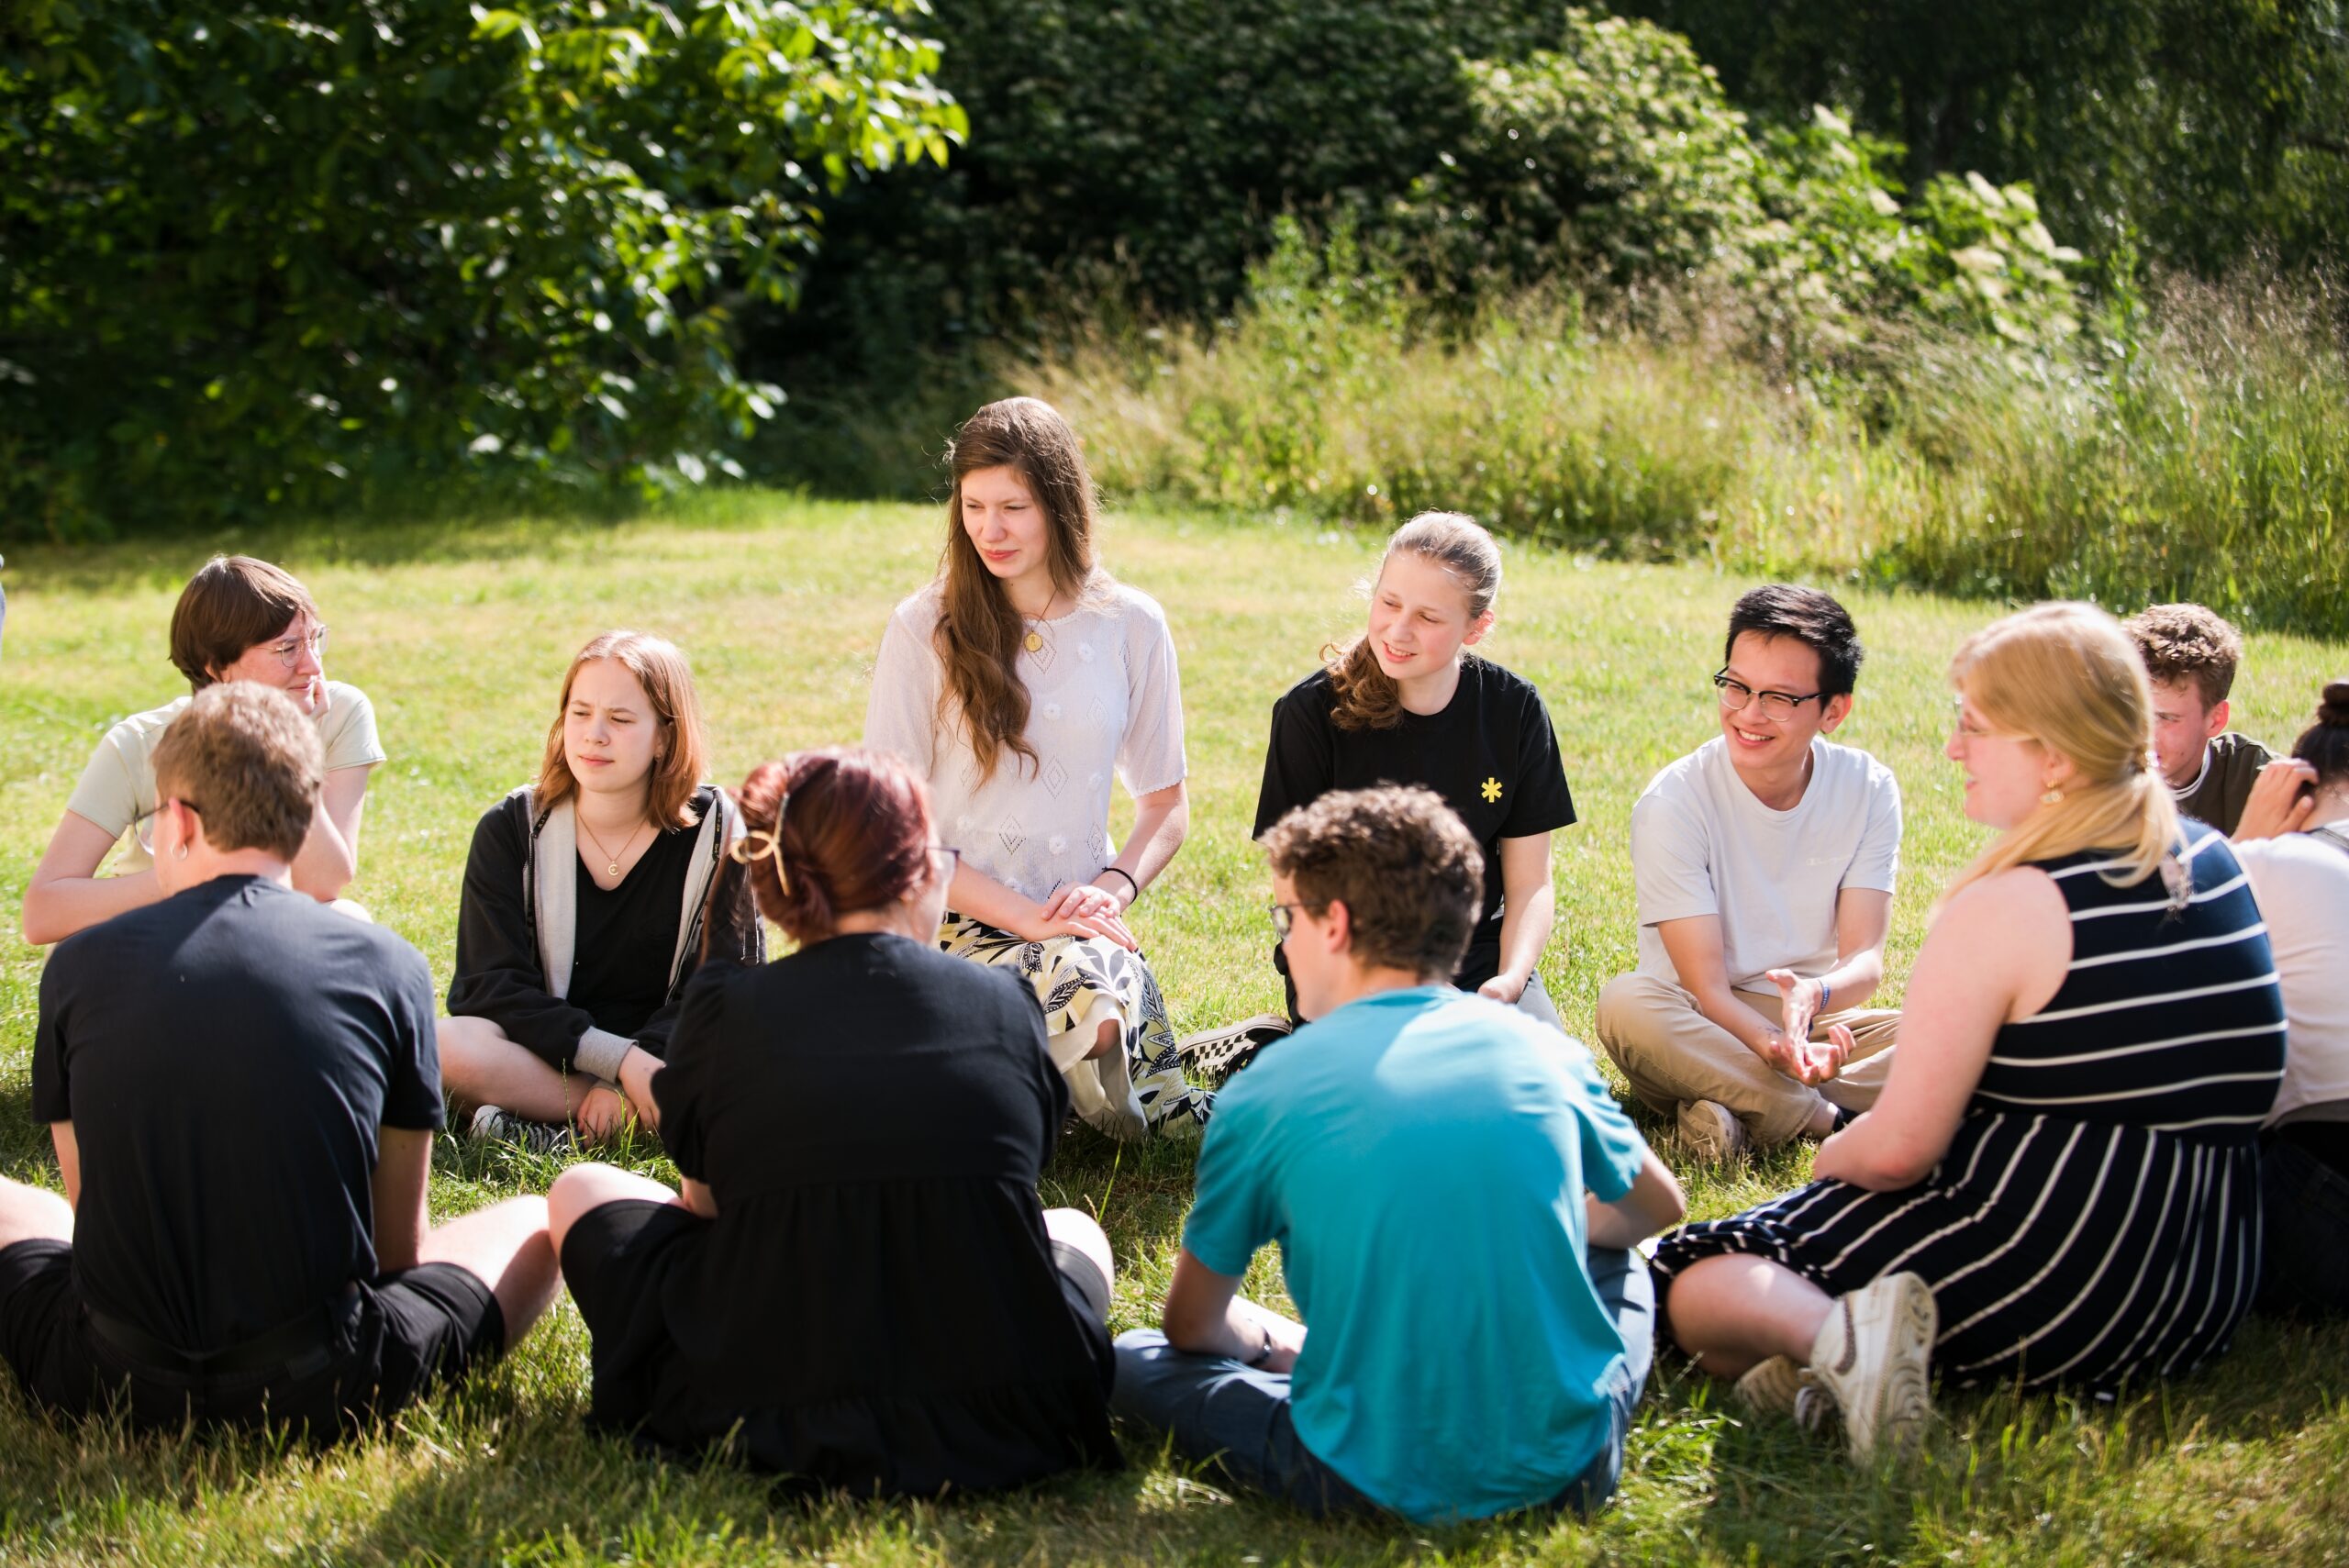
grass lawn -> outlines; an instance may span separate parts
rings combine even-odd
[[[2067,1397],[1949,1395],[1924,1463],[1909,1475],[1854,1471],[1835,1446],[1738,1418],[1709,1381],[1666,1360],[1641,1413],[1619,1502],[1594,1523],[1520,1522],[1440,1530],[1319,1525],[1228,1493],[1137,1440],[1124,1474],[1071,1480],[1008,1498],[918,1506],[783,1505],[748,1476],[659,1466],[583,1431],[588,1342],[567,1300],[507,1362],[469,1386],[322,1458],[233,1440],[142,1441],[49,1428],[0,1383],[0,1562],[663,1562],[1172,1560],[1740,1561],[2343,1559],[2349,1546],[2349,1332],[2250,1325],[2215,1370],[2103,1407]],[[565,659],[591,633],[626,625],[669,634],[695,659],[723,783],[774,752],[859,735],[871,661],[890,606],[928,577],[939,545],[939,509],[817,506],[741,495],[618,528],[529,523],[347,535],[296,532],[223,542],[282,560],[316,593],[335,632],[328,670],[372,695],[390,758],[371,786],[356,896],[448,975],[462,857],[478,813],[533,768]],[[1349,586],[1369,569],[1375,540],[1146,514],[1111,523],[1105,561],[1167,606],[1183,659],[1194,806],[1191,841],[1135,917],[1182,1029],[1275,1005],[1264,875],[1247,839],[1270,703],[1362,615]],[[1586,1037],[1597,989],[1633,957],[1627,810],[1652,772],[1715,731],[1709,674],[1735,582],[1703,569],[1595,565],[1512,547],[1492,654],[1542,686],[1559,728],[1583,824],[1557,836],[1560,925],[1543,974],[1572,1029]],[[12,929],[22,890],[93,744],[114,719],[176,695],[163,636],[177,588],[212,545],[201,539],[71,552],[12,551],[6,662],[0,666],[0,1171],[54,1184],[54,1160],[28,1107],[39,957]],[[1989,606],[1866,595],[1854,604],[1871,652],[1846,739],[1891,762],[1905,785],[1909,835],[1890,963],[1896,995],[1940,884],[1979,843],[1943,760],[1947,656]],[[1118,1147],[1079,1130],[1047,1175],[1044,1198],[1097,1211],[1119,1251],[1114,1327],[1153,1322],[1192,1183],[1187,1150]],[[2274,743],[2296,734],[2323,678],[2349,669],[2349,647],[2258,637],[2236,694],[2240,727]],[[443,1141],[436,1156],[435,1214],[547,1185],[553,1165]],[[1804,1177],[1802,1152],[1732,1175],[1683,1170],[1698,1218],[1720,1215]],[[1269,1251],[1250,1288],[1284,1301]],[[670,1173],[650,1146],[634,1162]]]

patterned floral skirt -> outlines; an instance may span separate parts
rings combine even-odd
[[[1045,1014],[1049,1051],[1069,1084],[1073,1108],[1084,1121],[1111,1137],[1131,1140],[1152,1136],[1197,1136],[1211,1114],[1213,1095],[1186,1081],[1159,985],[1142,958],[1105,939],[1058,938],[1033,942],[950,911],[939,931],[939,947],[952,956],[1011,969],[1033,988]],[[1123,1049],[1086,1061],[1102,1017],[1113,1014],[1120,1023]]]

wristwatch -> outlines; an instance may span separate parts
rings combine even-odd
[[[1258,1352],[1245,1361],[1244,1364],[1252,1368],[1261,1369],[1274,1355],[1276,1342],[1268,1327],[1259,1324],[1263,1337],[1263,1345]]]

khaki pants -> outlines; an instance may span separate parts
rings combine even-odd
[[[1684,1101],[1710,1100],[1724,1106],[1741,1119],[1756,1145],[1768,1147],[1800,1136],[1823,1101],[1855,1114],[1873,1106],[1889,1072],[1900,1015],[1894,1009],[1851,1008],[1823,1014],[1814,1021],[1809,1038],[1823,1041],[1830,1025],[1842,1024],[1855,1036],[1853,1053],[1841,1076],[1814,1089],[1770,1067],[1737,1038],[1702,1015],[1694,995],[1675,984],[1636,973],[1618,976],[1604,987],[1598,1002],[1595,1031],[1643,1104],[1669,1115]],[[1781,1001],[1774,990],[1769,995],[1738,991],[1737,999],[1774,1024],[1781,1020]]]

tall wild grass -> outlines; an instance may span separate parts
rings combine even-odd
[[[2127,608],[2153,599],[2200,599],[2251,626],[2338,636],[2349,631],[2349,354],[2343,296],[2321,277],[2163,282],[2143,292],[2123,277],[2073,348],[2051,359],[1886,321],[1826,364],[1735,302],[1675,301],[1601,321],[1574,295],[1524,295],[1446,328],[1379,269],[1287,247],[1259,271],[1246,306],[1213,328],[1088,326],[1040,360],[1003,368],[1002,378],[1059,404],[1083,434],[1097,475],[1112,491],[1241,512],[1383,527],[1427,507],[1464,510],[1505,531],[1599,554],[1642,558],[1710,557],[1730,568],[1914,584],[1990,597],[2083,596]]]

